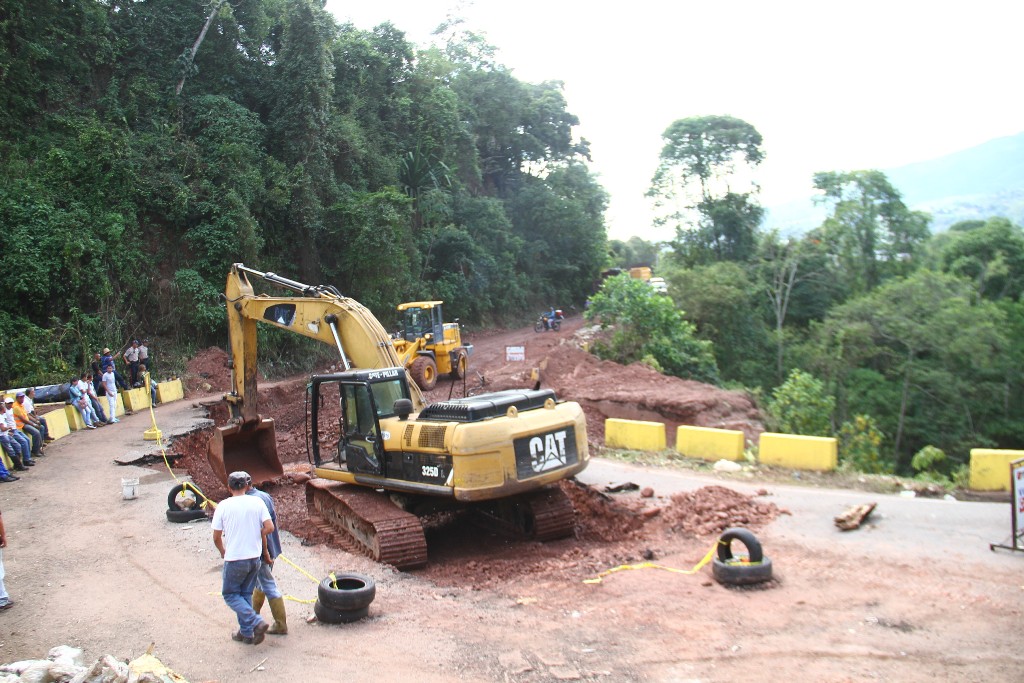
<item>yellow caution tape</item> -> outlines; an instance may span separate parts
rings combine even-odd
[[[300,567],[282,554],[275,559],[281,559],[314,582],[319,584],[321,579],[318,579]]]
[[[602,582],[602,577],[618,572],[627,570],[648,569],[658,569],[674,573],[691,575],[696,573],[711,561],[719,543],[717,541],[703,558],[691,569],[682,569],[670,567],[649,562],[617,566],[602,572],[593,578],[582,580],[586,584],[598,584]]]

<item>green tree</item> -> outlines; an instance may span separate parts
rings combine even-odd
[[[606,280],[601,289],[591,299],[591,305],[585,314],[588,319],[599,319],[602,329],[611,329],[610,337],[605,341],[595,342],[592,351],[600,357],[626,364],[652,358],[665,374],[712,383],[718,383],[718,373],[711,343],[697,338],[695,328],[673,304],[669,298],[655,294],[645,282],[622,274]]]
[[[980,295],[991,300],[1009,299],[1016,300],[1024,293],[1024,230],[1007,219],[998,217],[983,221],[956,223],[939,243],[936,249],[936,259],[939,270],[970,279],[974,282]]]
[[[954,454],[985,440],[982,419],[991,412],[1003,373],[1001,366],[1007,341],[1002,331],[1004,316],[995,304],[979,299],[968,281],[923,269],[904,280],[892,280],[873,292],[837,307],[815,331],[816,364],[829,376],[839,394],[844,394],[854,369],[871,367],[895,389],[888,412],[893,415],[892,448],[898,471],[907,471],[911,453],[930,443]],[[861,412],[856,405],[848,404],[848,410]]]
[[[660,154],[660,161],[647,195],[655,199],[655,206],[665,212],[655,221],[661,225],[673,225],[676,229],[675,249],[689,266],[711,260],[748,260],[755,250],[757,229],[763,217],[763,210],[754,200],[758,187],[750,180],[752,172],[764,158],[761,135],[750,123],[728,116],[705,116],[676,120],[662,133],[665,143]],[[751,189],[740,193],[735,189],[745,184]]]
[[[832,212],[817,233],[838,266],[837,274],[844,289],[851,295],[862,294],[872,290],[888,278],[908,275],[916,266],[920,249],[929,236],[927,214],[909,210],[903,202],[900,194],[879,170],[846,172],[822,172],[814,174],[814,186],[823,193],[815,201],[831,205]]]
[[[332,143],[330,132],[332,106],[334,65],[330,47],[335,29],[333,18],[321,5],[310,0],[288,0],[278,60],[274,67],[274,105],[268,120],[275,151],[287,166],[291,197],[280,240],[274,246],[290,251],[299,268],[299,275],[307,281],[315,280],[319,274],[319,249],[313,248],[325,230],[325,207],[331,205],[336,195],[331,157]]]
[[[833,432],[831,422],[836,401],[827,391],[823,382],[808,373],[797,369],[792,371],[785,382],[776,388],[766,408],[772,428],[782,433],[812,436],[830,436]]]
[[[673,302],[695,326],[699,338],[712,342],[721,376],[726,381],[740,382],[749,386],[772,386],[770,332],[764,324],[764,303],[757,284],[739,264],[731,262],[721,262],[690,268],[683,268],[668,265],[663,269]]]

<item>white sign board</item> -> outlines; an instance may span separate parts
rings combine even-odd
[[[525,361],[525,346],[505,346],[506,358],[506,362]]]
[[[1014,461],[1012,469],[1014,517],[1014,528],[1016,537],[1013,540],[1015,546],[1020,548],[1021,542],[1020,536],[1024,531],[1024,460]]]

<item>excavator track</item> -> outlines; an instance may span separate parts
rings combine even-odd
[[[550,541],[572,536],[575,530],[575,511],[569,498],[558,486],[551,486],[541,490],[477,506],[476,511],[488,524],[514,535],[539,541]]]
[[[317,478],[306,483],[307,508],[310,513],[323,519],[334,529],[346,535],[360,552],[379,562],[391,565],[401,570],[423,567],[427,562],[427,545],[422,525],[418,517],[399,508],[391,502],[387,496],[372,489]]]

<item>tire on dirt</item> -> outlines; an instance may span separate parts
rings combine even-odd
[[[761,545],[752,532],[744,528],[736,527],[728,529],[720,536],[717,548],[717,554],[712,563],[712,572],[715,579],[723,585],[750,585],[772,580],[772,564],[769,558],[764,557]],[[733,556],[731,547],[734,540],[741,542],[747,549],[748,557],[737,558]]]
[[[413,362],[409,371],[412,378],[422,391],[431,391],[435,386],[437,381],[438,373],[437,367],[435,361],[430,356],[418,356]]]
[[[323,605],[333,610],[344,611],[363,609],[369,606],[375,598],[376,589],[375,582],[372,577],[361,574],[349,572],[335,573],[337,587],[333,587],[331,577],[324,578],[320,583],[318,589],[318,602]]]
[[[736,527],[725,530],[720,537],[717,549],[718,558],[724,562],[727,562],[733,559],[731,544],[733,540],[738,540],[746,547],[748,554],[748,559],[750,563],[757,563],[761,561],[763,556],[763,551],[761,545],[752,532],[747,529],[739,527]]]
[[[338,610],[322,604],[318,599],[314,605],[314,612],[319,622],[332,624],[351,623],[366,617],[368,614],[368,607],[364,607],[352,610]]]
[[[542,321],[538,321],[534,326],[534,331],[537,333],[544,331],[545,327]]]
[[[759,563],[749,563],[734,559],[727,562],[723,561],[716,557],[712,563],[712,572],[715,579],[720,583],[726,585],[750,585],[772,580],[772,563],[768,557],[763,557]]]
[[[561,323],[561,321],[556,319],[551,322],[551,329],[554,331],[559,331]]]
[[[456,357],[452,365],[451,375],[457,379],[465,379],[468,368],[468,354],[463,349],[457,352]]]
[[[167,520],[173,523],[185,523],[206,518],[206,514],[204,510],[200,509],[190,510],[174,510],[168,509],[166,512]]]
[[[167,500],[168,510],[173,511],[177,511],[197,509],[203,498],[199,487],[192,483],[175,485],[168,494]],[[189,494],[195,497],[196,503],[195,507],[184,507],[178,503],[177,497],[182,494],[187,490]],[[195,492],[200,490],[200,494]]]

